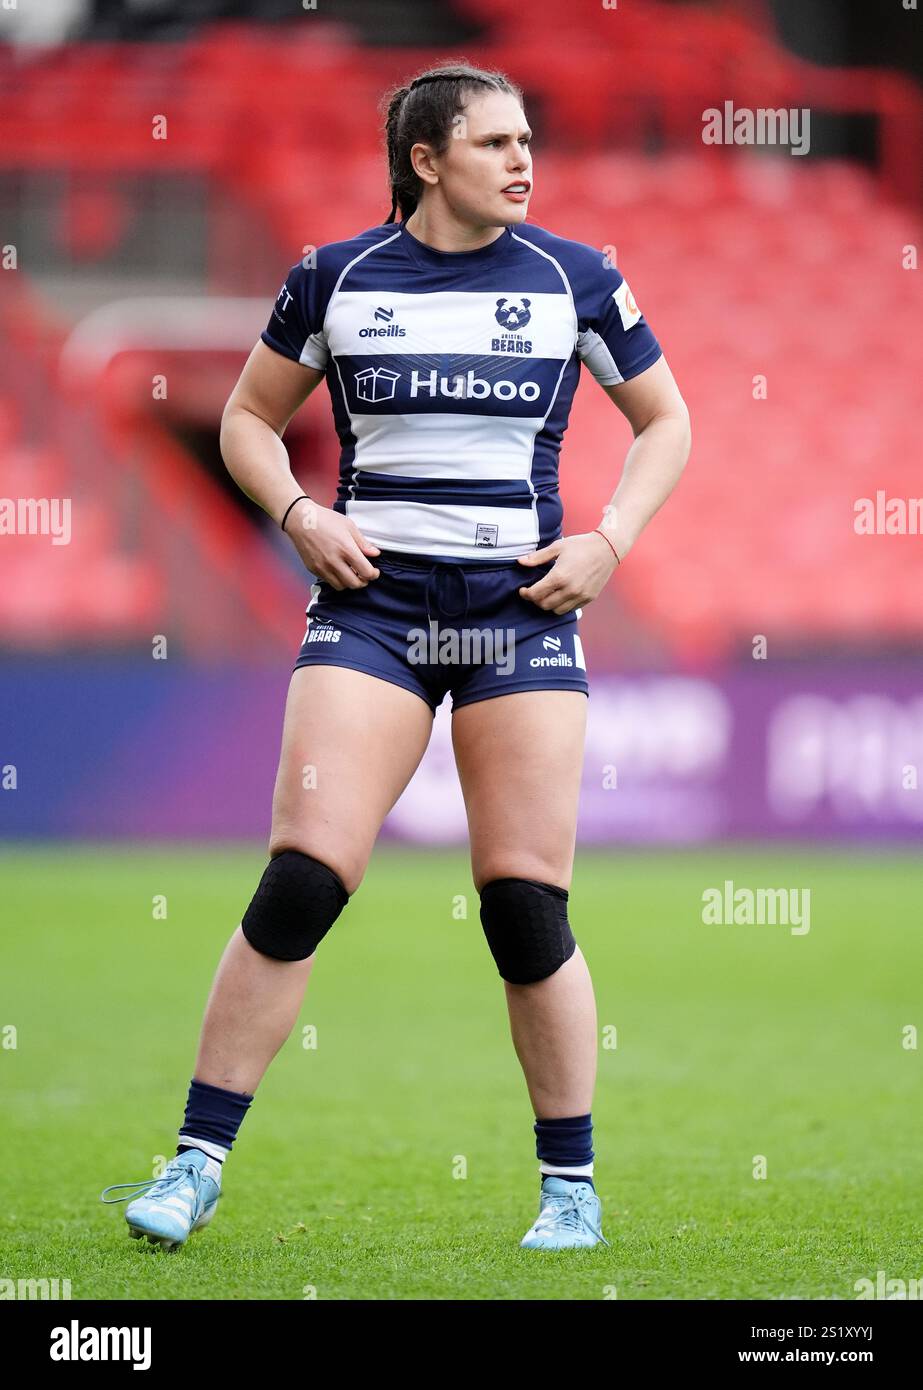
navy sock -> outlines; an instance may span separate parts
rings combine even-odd
[[[252,1095],[214,1086],[193,1078],[190,1085],[184,1120],[180,1130],[177,1153],[188,1147],[198,1147],[196,1139],[204,1142],[217,1151],[211,1155],[221,1161],[232,1146],[245,1115],[253,1099]]]
[[[594,1156],[592,1145],[592,1124],[591,1113],[585,1115],[550,1119],[536,1119],[534,1126],[536,1138],[536,1155],[542,1162],[542,1168],[585,1168],[592,1164]],[[555,1176],[571,1182],[586,1182],[595,1190],[592,1175],[568,1172],[549,1174],[543,1172],[543,1176]]]

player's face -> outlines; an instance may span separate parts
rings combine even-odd
[[[529,145],[531,133],[522,108],[513,97],[499,92],[469,99],[464,115],[457,119],[446,153],[435,163],[442,195],[455,215],[465,221],[484,226],[517,225],[525,221],[532,189],[532,163]],[[509,192],[517,185],[525,185],[523,190]]]

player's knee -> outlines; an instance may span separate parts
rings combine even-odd
[[[529,879],[506,877],[489,881],[480,890],[480,917],[487,941],[501,977],[509,983],[520,984],[534,983],[553,975],[573,954],[577,946],[567,918],[568,891],[559,887]]]
[[[350,897],[356,892],[362,881],[368,864],[368,855],[361,852],[358,842],[349,842],[339,833],[327,836],[319,833],[316,824],[306,834],[303,827],[274,814],[272,829],[268,845],[269,858],[273,859],[287,851],[298,851],[323,863],[337,875]]]
[[[286,849],[271,858],[241,923],[243,934],[253,949],[273,958],[289,961],[306,959],[311,956],[344,907],[350,895],[338,874],[320,861],[297,850]]]

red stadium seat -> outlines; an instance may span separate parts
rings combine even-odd
[[[693,414],[694,451],[682,485],[636,547],[606,601],[626,606],[632,624],[692,660],[742,650],[757,631],[792,645],[877,637],[906,641],[923,633],[923,542],[912,537],[856,535],[853,510],[859,497],[919,497],[920,277],[901,267],[902,247],[919,241],[915,217],[885,191],[918,177],[919,106],[883,77],[808,68],[777,48],[760,16],[645,1],[610,9],[600,4],[570,6],[566,41],[549,64],[547,36],[561,25],[558,0],[456,0],[459,10],[490,27],[491,44],[471,57],[513,73],[542,117],[530,221],[613,253],[664,348]],[[371,132],[380,133],[379,97],[387,85],[442,56],[420,50],[362,51],[346,26],[316,18],[281,32],[236,22],[202,29],[190,43],[94,44],[52,51],[37,65],[16,65],[0,47],[0,73],[10,90],[0,157],[28,169],[145,174],[191,170],[215,182],[210,216],[220,220],[235,199],[282,250],[264,289],[303,247],[348,237],[388,215],[387,171]],[[132,550],[121,538],[125,481],[108,458],[88,487],[64,406],[55,406],[55,306],[14,296],[0,311],[0,339],[17,381],[4,387],[24,402],[21,419],[0,411],[3,495],[71,495],[81,506],[80,538],[53,554],[40,539],[4,549],[0,635],[127,632],[133,620],[149,632],[152,608],[183,568],[169,547]],[[732,70],[743,102],[754,92],[773,105],[811,79],[821,106],[877,113],[882,128],[882,180],[839,160],[826,163],[700,145],[702,93],[720,90]],[[570,530],[595,525],[631,436],[589,377],[575,404],[560,468]],[[160,516],[185,517],[192,497],[202,526],[196,560],[220,593],[239,534],[217,519],[217,489],[184,457],[150,469],[136,484]],[[75,181],[53,231],[59,252],[87,265],[118,251],[127,229],[122,192]],[[171,140],[152,142],[149,123],[161,104],[169,73]],[[907,117],[907,145],[894,144],[891,108]],[[260,614],[274,612],[272,577],[262,590]],[[260,541],[266,572],[274,575],[282,562]]]

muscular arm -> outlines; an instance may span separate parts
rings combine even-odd
[[[645,527],[672,492],[685,466],[691,448],[691,430],[688,410],[665,359],[661,357],[655,364],[628,382],[602,388],[626,417],[633,431],[634,439],[627,454],[620,480],[606,508],[601,525],[622,561]]]
[[[293,475],[282,436],[292,416],[324,377],[324,372],[295,362],[258,340],[223,411],[219,445],[226,467],[242,491],[279,523],[292,502],[304,494]],[[285,529],[309,571],[338,590],[363,587],[380,572],[366,558],[378,553],[378,548],[364,538],[351,519],[306,500],[293,509]]]
[[[278,522],[289,505],[302,491],[292,474],[287,451],[282,441],[284,431],[294,414],[324,377],[324,373],[290,360],[258,340],[223,411],[220,433],[220,450],[227,469],[242,491]]]
[[[623,561],[645,526],[670,495],[681,474],[690,451],[691,435],[688,411],[663,356],[632,380],[603,388],[629,421],[634,435],[619,482],[599,525],[611,542],[612,549],[595,532],[562,538],[519,559],[520,564],[529,567],[553,558],[556,563],[542,580],[519,589],[520,595],[544,609],[562,614],[589,602],[599,594],[619,562]]]

